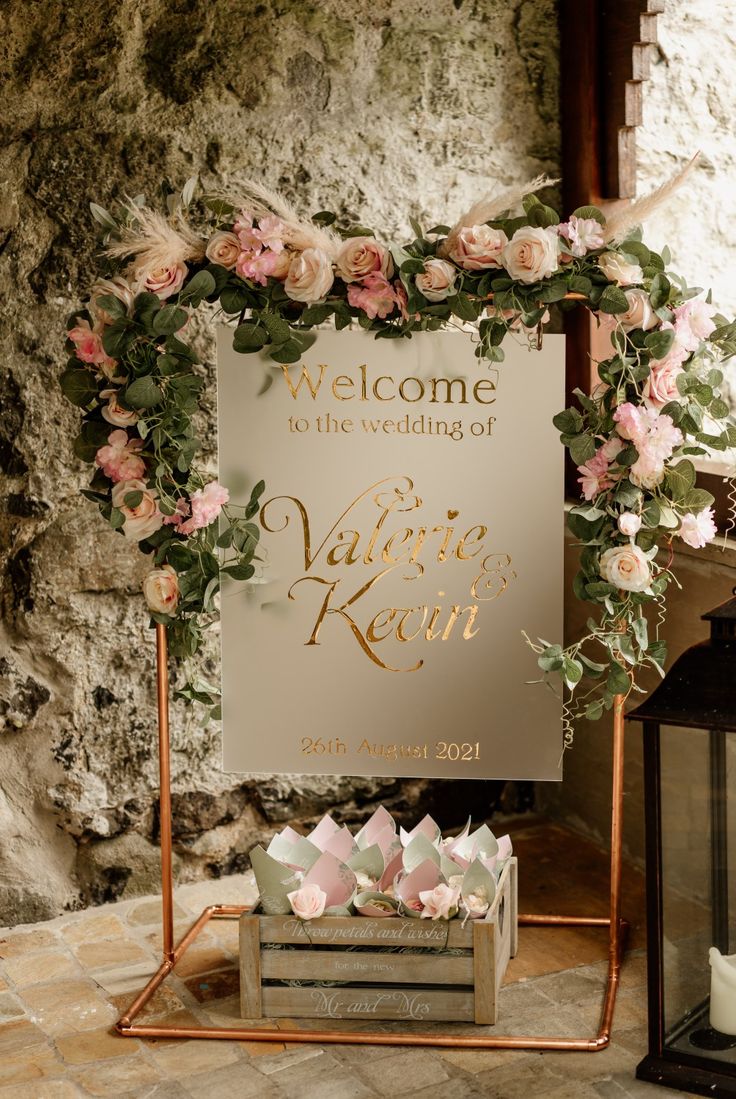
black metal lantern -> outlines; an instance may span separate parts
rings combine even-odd
[[[729,883],[729,829],[736,827],[736,814],[728,806],[729,789],[736,795],[736,739],[727,735],[736,732],[736,597],[702,617],[711,623],[711,637],[684,652],[652,695],[629,716],[643,722],[646,848],[649,1021],[649,1052],[636,1069],[638,1078],[702,1095],[736,1097],[736,964],[720,959],[736,951],[736,870]],[[736,850],[736,832],[731,846]]]

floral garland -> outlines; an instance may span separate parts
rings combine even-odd
[[[572,508],[567,524],[582,548],[574,593],[595,608],[585,636],[570,647],[529,639],[543,673],[560,677],[573,696],[566,706],[566,733],[577,716],[596,719],[611,707],[614,696],[636,690],[635,672],[648,663],[662,674],[666,642],[649,634],[644,607],[662,599],[670,581],[673,537],[700,548],[716,536],[711,495],[697,487],[692,457],[736,446],[736,424],[718,391],[723,376],[717,364],[736,351],[736,322],[727,323],[710,302],[668,270],[668,249],[661,256],[643,244],[637,222],[657,201],[645,198],[609,220],[593,205],[576,210],[564,223],[535,193],[552,181],[540,177],[524,187],[481,199],[451,227],[412,225],[414,239],[399,247],[383,244],[365,227],[341,223],[328,211],[304,220],[279,196],[252,182],[236,202],[206,195],[195,201],[196,181],[190,180],[180,195],[166,190],[163,213],[147,207],[142,198],[120,202],[111,213],[92,203],[92,213],[101,230],[104,271],[66,327],[68,363],[60,381],[64,395],[84,413],[74,452],[95,469],[84,495],[97,503],[105,520],[154,559],[143,588],[153,621],[166,624],[173,655],[192,658],[217,615],[215,604],[221,571],[243,582],[254,576],[259,538],[257,515],[264,482],[255,485],[246,508],[232,506],[227,491],[194,464],[199,445],[193,425],[205,379],[184,333],[192,313],[206,303],[235,321],[233,347],[244,354],[263,351],[278,363],[296,363],[315,338],[314,327],[329,321],[339,330],[356,322],[381,340],[472,323],[478,359],[500,362],[508,332],[541,333],[551,302],[570,309],[577,298],[610,334],[612,355],[598,366],[599,386],[553,419],[579,473],[583,504]],[[215,706],[214,691],[194,678],[180,692],[185,698]]]

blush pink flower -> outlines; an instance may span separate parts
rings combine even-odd
[[[569,252],[576,257],[583,257],[587,252],[603,247],[604,243],[603,230],[601,224],[595,219],[585,219],[572,215],[567,223],[563,223],[558,226],[558,233],[569,242]]]
[[[263,246],[268,248],[275,253],[279,253],[283,251],[284,247],[284,237],[286,233],[286,226],[282,220],[276,216],[269,215],[260,219],[258,227],[255,234]]]
[[[293,912],[298,918],[306,920],[322,916],[327,900],[327,894],[317,884],[306,884],[299,889],[286,894]]]
[[[578,467],[578,472],[583,475],[577,479],[581,486],[582,494],[587,501],[591,501],[600,493],[611,487],[614,482],[608,477],[609,463],[599,449],[594,456],[583,465]]]
[[[674,309],[674,325],[678,339],[688,352],[693,352],[697,349],[701,341],[708,338],[713,332],[716,326],[712,319],[717,311],[714,305],[701,300],[692,299]]]
[[[108,356],[102,344],[102,332],[101,327],[92,328],[87,320],[79,319],[78,324],[67,332],[67,336],[74,345],[77,358],[88,364],[104,366],[110,369],[116,365],[115,361]]]
[[[460,892],[459,886],[454,888],[440,882],[434,889],[419,892],[419,900],[422,905],[421,918],[448,919],[457,914]]]
[[[696,514],[690,513],[683,515],[680,529],[678,533],[684,542],[694,548],[702,548],[716,537],[717,529],[714,519],[714,512],[712,507],[708,507]]]
[[[164,516],[163,521],[163,525],[173,525],[179,527],[184,520],[190,516],[191,510],[189,503],[184,497],[179,497],[176,502],[176,509],[173,514]]]
[[[143,442],[139,439],[129,439],[127,433],[123,430],[114,430],[108,437],[108,445],[99,448],[95,456],[95,464],[102,469],[103,473],[114,482],[129,481],[142,478],[145,472],[145,463],[138,453],[143,448]]]
[[[191,514],[190,518],[179,524],[178,529],[183,534],[188,535],[213,523],[220,515],[223,505],[229,501],[229,491],[216,481],[208,483],[203,489],[199,489],[192,493],[190,498]]]
[[[652,366],[650,374],[643,388],[642,393],[644,401],[647,405],[656,408],[660,408],[672,401],[680,400],[681,395],[677,387],[677,378],[685,372],[680,365],[663,361],[657,361]]]
[[[259,284],[265,286],[269,277],[284,278],[288,270],[288,258],[286,253],[280,253],[270,250],[266,250],[258,252],[243,251],[238,258],[236,268],[238,274]]]
[[[354,282],[348,286],[348,302],[352,307],[362,309],[372,319],[377,317],[384,319],[393,312],[399,302],[393,286],[384,275],[376,271],[364,277],[362,283]]]

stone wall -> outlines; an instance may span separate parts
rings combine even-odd
[[[231,0],[211,4],[205,0],[48,0],[42,4],[5,0],[0,51],[4,104],[0,150],[0,315],[3,319],[0,439],[0,463],[7,479],[0,520],[4,562],[0,716],[0,923],[47,918],[65,909],[154,888],[157,874],[157,788],[152,677],[153,646],[139,590],[144,563],[77,493],[85,475],[70,451],[77,418],[58,393],[64,320],[91,278],[94,237],[86,210],[90,199],[105,204],[121,192],[152,192],[163,176],[179,182],[199,171],[207,187],[234,185],[239,175],[258,175],[310,209],[345,208],[390,233],[406,233],[410,214],[442,221],[495,181],[504,185],[559,167],[556,0]],[[216,876],[241,867],[247,851],[277,820],[305,820],[334,806],[342,819],[359,819],[379,795],[407,813],[432,808],[446,825],[469,808],[484,816],[498,791],[486,785],[461,785],[462,809],[453,801],[453,788],[416,782],[279,779],[254,782],[219,772],[219,735],[176,708],[173,721],[176,852],[179,877]],[[200,332],[201,351],[212,360],[211,336]],[[212,444],[211,419],[202,428]]]

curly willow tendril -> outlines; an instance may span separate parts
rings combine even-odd
[[[715,536],[711,495],[697,486],[693,457],[736,446],[736,424],[720,394],[721,362],[736,351],[736,326],[719,315],[708,297],[669,270],[669,252],[656,253],[643,242],[637,223],[673,191],[678,179],[608,220],[597,207],[581,207],[564,220],[537,196],[551,181],[541,177],[521,187],[482,197],[450,226],[412,223],[412,237],[396,244],[378,240],[371,228],[340,221],[328,210],[305,219],[283,197],[252,181],[238,197],[203,195],[191,179],[179,195],[166,186],[160,209],[128,197],[110,210],[91,204],[101,239],[100,272],[84,303],[68,320],[62,390],[82,414],[74,451],[93,471],[85,493],[113,528],[153,559],[143,590],[153,622],[166,624],[171,651],[188,665],[180,696],[216,711],[216,691],[192,665],[216,616],[220,574],[251,583],[265,567],[258,520],[263,480],[254,485],[246,507],[230,504],[228,491],[196,464],[200,446],[193,424],[203,401],[204,373],[188,338],[188,320],[202,308],[233,323],[233,348],[244,354],[259,353],[282,365],[298,363],[321,325],[358,326],[380,339],[408,339],[416,332],[459,326],[471,330],[479,365],[504,361],[503,342],[510,333],[536,347],[549,307],[589,309],[610,338],[610,356],[597,365],[601,385],[553,418],[578,473],[582,501],[568,512],[568,526],[581,551],[574,592],[591,610],[584,637],[570,646],[527,638],[545,679],[561,680],[568,693],[563,712],[564,743],[569,748],[578,718],[597,719],[612,706],[614,696],[636,690],[635,673],[647,664],[662,672],[666,643],[660,638],[674,537],[700,548]],[[655,638],[650,640],[645,610],[653,602],[658,610]],[[732,488],[731,529],[736,521],[736,496]]]

